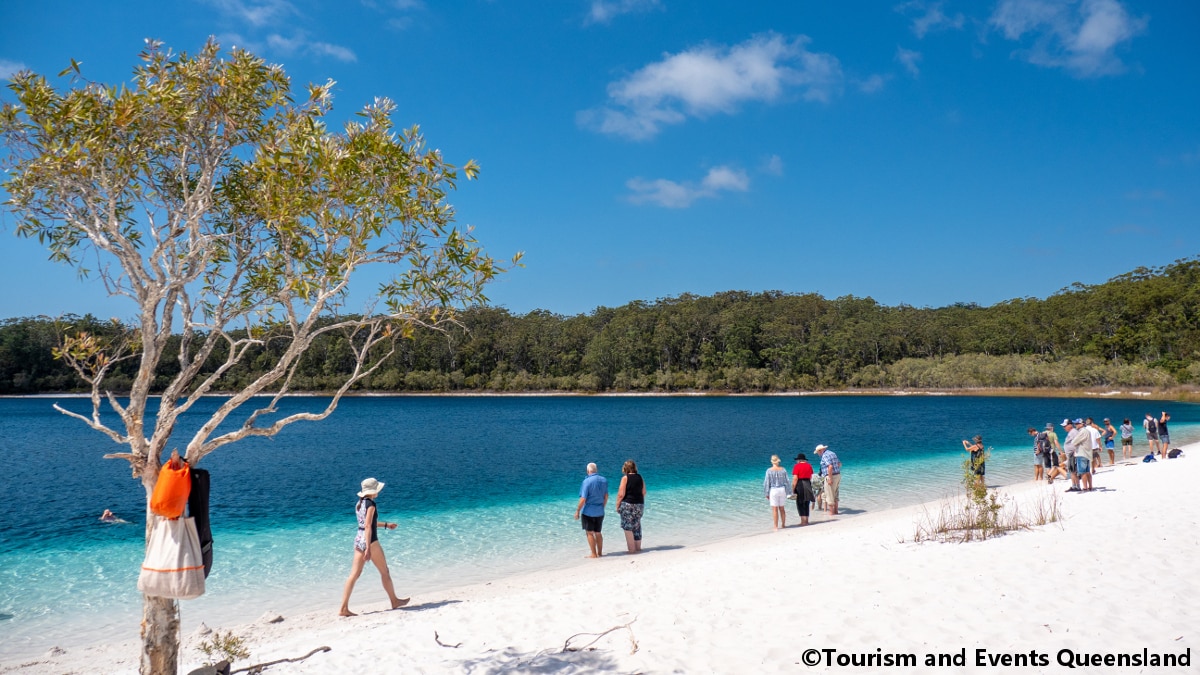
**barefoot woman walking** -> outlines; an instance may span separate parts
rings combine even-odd
[[[392,610],[408,604],[409,598],[400,599],[396,596],[382,547],[377,537],[377,525],[389,529],[395,529],[396,523],[379,523],[375,499],[386,484],[370,477],[362,482],[356,509],[358,528],[354,544],[354,556],[350,575],[346,582],[341,607],[339,612],[340,616],[356,616],[349,609],[348,604],[355,584],[368,560],[372,561],[380,573],[383,587],[389,598]]]

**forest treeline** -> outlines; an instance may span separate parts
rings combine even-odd
[[[1165,387],[1200,383],[1200,259],[1188,258],[1160,268],[1140,268],[1095,286],[1076,284],[1044,299],[1016,299],[986,307],[966,303],[937,308],[881,305],[870,298],[846,297],[828,299],[816,294],[725,292],[710,296],[686,295],[566,316],[540,310],[521,315],[486,305],[461,312],[462,326],[443,332],[419,329],[360,389],[391,392],[499,391],[711,391],[754,392],[864,388],[1063,387]],[[85,390],[85,384],[51,352],[63,335],[83,331],[99,336],[114,335],[127,328],[91,317],[17,318],[0,322],[0,395]],[[292,384],[294,390],[322,391],[337,388],[353,363],[347,336],[330,335],[318,340],[303,358]],[[237,390],[269,366],[285,344],[269,342],[223,378],[221,390]],[[108,390],[128,389],[134,362],[124,362],[107,378]],[[164,370],[157,379],[161,388],[173,373]]]

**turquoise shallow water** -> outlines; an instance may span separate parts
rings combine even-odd
[[[636,458],[650,490],[644,525],[647,548],[685,546],[767,529],[770,523],[760,484],[772,452],[790,459],[823,441],[837,451],[845,466],[842,506],[851,515],[934,499],[956,491],[961,472],[962,438],[981,432],[993,450],[988,482],[993,485],[1030,479],[1032,459],[1026,428],[1077,416],[1140,418],[1165,406],[1141,401],[965,397],[840,397],[367,397],[345,400],[333,417],[322,423],[291,426],[275,439],[257,439],[219,450],[202,462],[213,474],[212,514],[217,560],[204,597],[182,604],[186,632],[201,620],[213,627],[251,621],[270,609],[286,613],[336,608],[350,559],[355,493],[362,478],[373,475],[388,484],[379,501],[381,517],[401,523],[400,529],[380,534],[401,594],[421,594],[525,572],[577,564],[586,548],[572,515],[585,463],[597,461],[615,496],[622,460]],[[53,645],[135,637],[141,615],[135,580],[142,553],[144,496],[123,462],[99,459],[117,445],[53,411],[48,399],[4,399],[0,401],[0,493],[9,497],[0,518],[0,656],[39,654]],[[1200,436],[1200,406],[1170,403],[1174,446]],[[384,599],[373,571],[358,586],[353,605],[380,604]],[[624,549],[615,515],[605,523],[609,551]],[[106,526],[95,520],[105,507],[134,522]],[[288,400],[285,412],[320,405],[313,399]],[[84,411],[88,402],[70,398],[61,404]]]

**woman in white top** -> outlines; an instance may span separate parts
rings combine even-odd
[[[777,530],[782,527],[786,527],[786,500],[792,493],[790,479],[785,469],[782,468],[780,456],[772,455],[771,459],[772,467],[766,471],[764,482],[764,492],[772,511],[773,528]]]

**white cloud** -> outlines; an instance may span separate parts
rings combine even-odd
[[[746,192],[749,188],[749,179],[743,170],[735,170],[725,166],[719,166],[711,169],[702,182],[703,188],[713,193],[721,190]]]
[[[316,41],[309,44],[309,49],[311,53],[329,56],[343,62],[357,62],[357,55],[349,48],[325,42]]]
[[[647,180],[640,178],[632,178],[625,184],[633,193],[628,197],[631,202],[637,204],[652,204],[669,208],[686,208],[698,199],[717,197],[721,191],[746,192],[750,186],[750,179],[743,170],[724,166],[718,166],[710,169],[698,185],[688,182],[682,183],[665,179]]]
[[[396,31],[406,31],[413,27],[416,21],[415,15],[426,12],[428,8],[424,0],[387,0],[386,7],[382,7],[374,0],[361,0],[366,6],[386,14],[393,14],[392,10],[399,12],[400,16],[390,16],[384,21],[384,25],[389,29]]]
[[[878,74],[873,74],[865,79],[856,81],[855,83],[860,92],[868,94],[874,93],[881,90],[885,85],[889,77]]]
[[[267,45],[273,50],[285,56],[296,55],[302,55],[316,57],[323,57],[327,56],[345,62],[353,62],[357,60],[355,53],[348,48],[320,41],[309,40],[306,34],[302,32],[289,39],[278,34],[272,34],[267,37]]]
[[[608,23],[617,16],[631,13],[644,12],[661,8],[661,0],[590,0],[590,7],[586,23]]]
[[[843,78],[839,61],[831,55],[806,50],[809,38],[802,36],[790,39],[771,33],[757,36],[733,47],[703,46],[675,54],[666,54],[662,60],[646,66],[607,87],[610,104],[604,108],[582,111],[578,117],[580,124],[602,132],[640,139],[652,138],[666,125],[682,123],[690,117],[705,117],[716,113],[733,114],[742,103],[751,101],[774,102],[793,90],[806,100],[827,101],[840,90]]]
[[[920,72],[918,64],[922,59],[922,54],[916,51],[903,48],[898,46],[895,57],[896,61],[900,63],[908,72],[911,76],[915,78],[919,77]]]
[[[10,80],[16,73],[26,69],[25,63],[4,59],[0,59],[0,80]]]
[[[784,172],[784,164],[782,159],[777,155],[772,155],[764,160],[761,170],[767,174],[777,176],[782,176]]]
[[[1096,77],[1124,72],[1125,66],[1115,53],[1116,49],[1144,31],[1148,21],[1147,17],[1132,18],[1119,0],[1085,0],[1068,2],[1045,0],[1001,0],[989,20],[990,24],[1002,32],[1007,39],[1017,41],[1029,36],[1033,42],[1030,47],[1014,53],[1033,64],[1048,67],[1062,68],[1079,77]]]
[[[962,13],[946,14],[943,10],[945,2],[928,2],[924,0],[912,0],[896,7],[897,11],[907,14],[917,13],[918,14],[912,21],[911,28],[913,32],[919,39],[923,39],[928,33],[940,30],[962,30],[966,19]]]
[[[235,45],[252,52],[259,53],[270,50],[284,56],[303,56],[311,58],[321,58],[330,57],[343,62],[354,62],[358,58],[350,48],[310,38],[304,30],[294,30],[294,18],[304,19],[294,5],[286,0],[203,0],[212,6],[227,19],[239,24],[250,33],[248,37],[236,32],[224,34],[222,43],[231,46]],[[403,8],[420,6],[419,0],[393,0]],[[292,37],[284,37],[283,31],[291,32]],[[264,36],[267,29],[276,31]]]
[[[626,182],[627,187],[635,193],[629,197],[630,201],[636,204],[651,203],[670,208],[683,208],[689,206],[698,196],[697,191],[684,185],[665,179],[659,179],[650,181],[640,178],[633,178]]]
[[[298,13],[294,6],[286,0],[208,0],[209,3],[225,16],[259,27],[277,23],[287,16]]]

